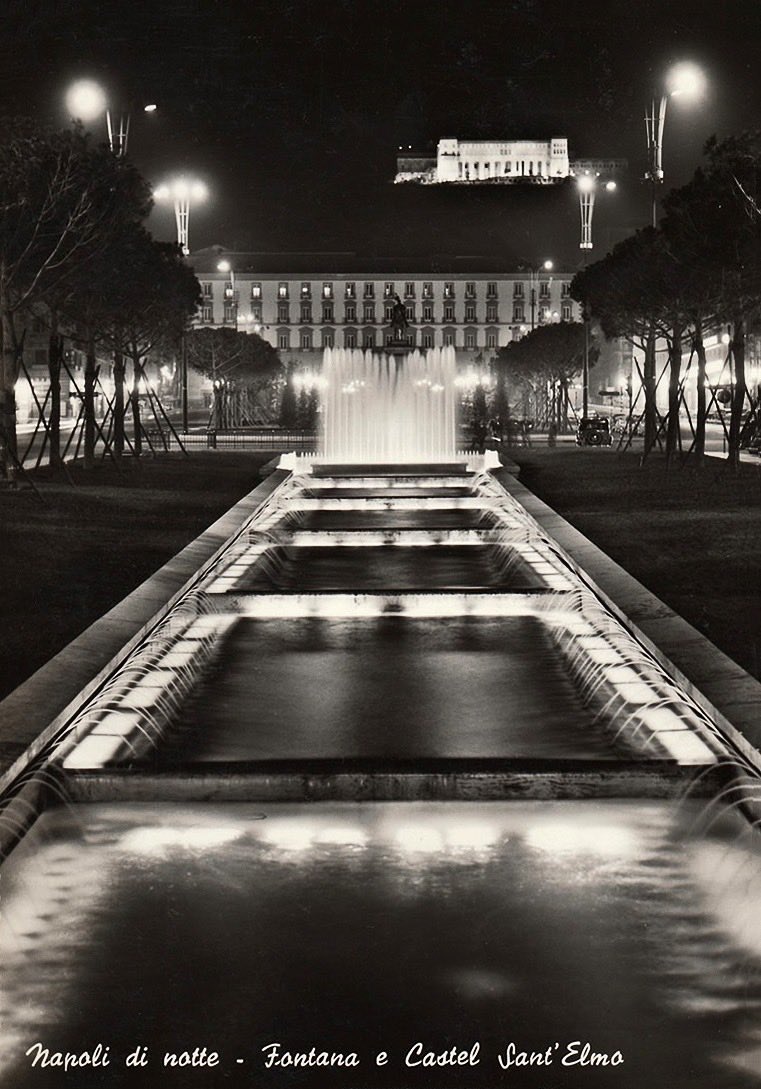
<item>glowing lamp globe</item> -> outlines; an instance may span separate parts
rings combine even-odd
[[[107,109],[107,100],[104,91],[94,80],[81,80],[74,83],[66,93],[66,107],[71,117],[83,121],[90,121],[101,115]]]
[[[673,98],[679,96],[684,99],[693,101],[699,99],[704,93],[706,82],[705,77],[701,69],[691,62],[685,62],[675,65],[669,72],[667,82],[669,93]]]

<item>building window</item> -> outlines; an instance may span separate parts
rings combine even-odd
[[[443,335],[443,340],[444,346],[454,346],[454,333],[451,331],[445,331]]]
[[[422,332],[422,348],[433,348],[433,334],[430,332]]]
[[[465,322],[476,322],[476,308],[474,304],[468,304],[465,308]]]
[[[466,282],[465,295],[466,298],[475,298],[476,294],[475,283],[473,282]]]
[[[288,299],[289,295],[288,290],[288,286],[287,282],[280,282],[278,288],[278,299]]]
[[[570,293],[570,281],[562,281],[561,292],[562,297],[569,297]]]
[[[213,306],[210,304],[205,304],[202,308],[202,321],[206,323],[211,323],[213,320]]]
[[[364,296],[366,299],[370,299],[374,298],[374,282],[365,282],[364,287]]]
[[[405,298],[415,298],[415,286],[414,282],[405,282]]]
[[[300,348],[303,350],[308,350],[312,349],[312,330],[300,330]]]
[[[356,303],[345,303],[345,322],[356,322]]]
[[[476,349],[476,336],[475,331],[471,330],[467,330],[465,334],[465,345],[466,349]]]
[[[332,323],[334,320],[334,309],[332,301],[331,303],[323,303],[322,310],[322,321],[325,323]]]
[[[259,323],[262,321],[262,307],[261,303],[252,303],[250,308],[252,320]]]
[[[237,308],[235,303],[225,303],[224,310],[224,323],[236,323],[236,316]]]
[[[356,299],[356,286],[354,282],[346,282],[345,287],[345,299]]]
[[[229,281],[224,284],[224,288],[223,293],[225,298],[232,300],[234,295],[233,282]]]
[[[278,346],[280,350],[288,350],[290,347],[290,335],[288,331],[280,331],[278,334]]]
[[[486,344],[487,348],[496,349],[497,345],[497,334],[493,331],[489,331],[486,335]]]
[[[384,306],[384,321],[387,323],[391,322],[393,317],[393,303],[386,303]]]
[[[497,286],[496,282],[487,282],[487,298],[492,299],[497,298]]]
[[[334,296],[333,293],[333,284],[328,282],[324,282],[322,288],[322,295],[323,299],[327,299],[332,300]]]
[[[393,282],[386,282],[384,286],[384,299],[393,298],[395,291]]]
[[[433,305],[429,303],[423,303],[423,321],[429,322],[433,322]]]
[[[312,312],[311,303],[302,303],[300,309],[300,321],[303,323],[311,323],[312,319]]]
[[[356,332],[347,330],[344,335],[345,347],[350,348],[356,348],[357,342]]]
[[[423,282],[423,299],[433,299],[433,286],[432,282]]]
[[[405,315],[408,322],[414,322],[415,317],[414,312],[414,304],[409,304],[405,306]]]
[[[258,283],[252,283],[251,288],[251,295],[252,299],[261,299],[262,295],[261,283],[257,282]]]
[[[363,337],[363,348],[373,348],[375,345],[375,334],[374,330],[364,330]]]
[[[562,303],[562,321],[572,321],[572,310],[571,305],[567,303]]]
[[[447,299],[454,299],[454,282],[448,282],[444,284],[444,297]]]
[[[301,287],[301,299],[307,299],[311,298],[311,286],[309,282],[302,282]]]
[[[496,304],[488,304],[487,309],[486,318],[487,322],[498,322],[498,312]]]
[[[290,321],[289,312],[289,303],[278,303],[278,323],[287,323]]]
[[[539,291],[540,298],[549,298],[550,294],[550,286],[548,281],[541,281],[540,284],[540,293]]]
[[[514,283],[514,288],[513,292],[514,298],[524,298],[524,286],[523,282],[519,281]]]
[[[204,282],[201,284],[202,294],[203,297],[211,297],[213,293],[212,284],[211,282]]]
[[[322,334],[322,343],[323,347],[328,348],[334,347],[334,330],[324,330]]]
[[[539,317],[540,323],[544,323],[550,321],[550,309],[547,307],[541,307]]]
[[[366,323],[375,323],[375,308],[374,303],[370,302],[371,303],[364,303],[363,308],[363,321]]]
[[[454,304],[448,304],[444,306],[444,321],[453,322],[455,321],[454,310]]]
[[[513,311],[513,322],[524,322],[524,306],[521,304],[514,304]]]

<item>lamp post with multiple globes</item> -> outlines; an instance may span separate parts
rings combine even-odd
[[[102,87],[96,81],[88,79],[76,80],[68,89],[64,99],[71,118],[85,122],[92,121],[105,113],[109,145],[113,154],[120,158],[124,157],[127,152],[130,127],[131,107],[114,112]],[[158,109],[156,103],[149,103],[142,106],[142,112],[153,113]]]

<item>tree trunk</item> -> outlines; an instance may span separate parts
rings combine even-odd
[[[2,351],[0,357],[0,478],[10,482],[15,479],[18,453],[17,446],[15,385],[17,380],[19,363],[15,342],[12,316],[6,299],[3,295],[0,299],[0,334],[2,338]]]
[[[140,362],[139,357],[133,357],[133,382],[130,396],[133,424],[133,444],[136,457],[140,457],[142,453],[142,432],[139,396],[140,386],[140,380],[142,376],[142,368]]]
[[[83,412],[84,416],[84,469],[93,469],[95,465],[95,397],[96,367],[95,338],[91,332],[88,337],[85,360]]]
[[[124,357],[122,351],[115,351],[113,366],[114,394],[113,416],[114,420],[113,439],[113,449],[114,457],[118,460],[123,457],[125,442],[125,373],[126,369]]]
[[[730,466],[734,472],[739,470],[740,456],[740,441],[746,394],[745,365],[745,320],[741,317],[735,321],[731,345],[734,368],[730,419],[728,441],[728,452],[727,459]]]
[[[679,387],[681,371],[682,343],[682,327],[680,323],[673,324],[669,348],[669,372],[668,409],[666,443],[666,458],[667,466],[672,461],[679,447],[680,429],[680,391]]]
[[[646,342],[643,370],[644,400],[644,447],[643,456],[646,457],[656,443],[657,431],[656,384],[656,342],[655,329],[651,326]]]
[[[705,459],[705,447],[707,412],[706,387],[706,354],[701,319],[697,318],[695,323],[694,344],[698,362],[697,369],[697,401],[694,450],[698,467],[702,467]]]
[[[49,455],[49,463],[51,467],[58,468],[62,464],[60,433],[61,411],[61,373],[64,349],[64,339],[58,332],[57,318],[52,314],[48,351],[48,364],[50,395],[50,415],[48,429],[48,436],[50,444]]]

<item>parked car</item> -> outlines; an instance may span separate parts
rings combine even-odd
[[[581,418],[577,429],[576,444],[580,446],[608,446],[612,444],[610,424],[608,417],[594,415],[596,416]]]

